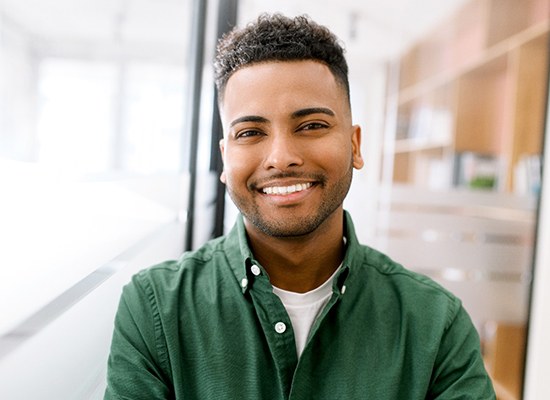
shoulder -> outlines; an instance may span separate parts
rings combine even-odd
[[[373,290],[376,295],[382,299],[391,299],[418,303],[423,301],[428,303],[437,301],[449,306],[456,312],[461,305],[460,301],[451,293],[433,280],[426,276],[408,269],[385,254],[373,248],[359,242],[355,232],[351,216],[346,212],[346,235],[349,244],[344,262],[351,267],[351,275],[355,276],[352,280],[353,284],[363,288],[363,290]]]
[[[221,237],[209,241],[197,250],[183,253],[179,259],[173,260],[168,260],[155,264],[144,269],[133,275],[130,282],[125,286],[125,292],[141,292],[149,297],[160,298],[168,298],[174,293],[184,289],[185,285],[193,283],[215,273],[216,268],[226,263],[225,260],[224,242],[226,237]]]
[[[383,276],[405,286],[409,285],[414,287],[436,292],[446,297],[453,298],[456,297],[432,279],[422,274],[412,271],[394,260],[389,256],[367,246],[362,246],[364,256],[363,261],[363,266],[372,274]]]
[[[408,269],[385,254],[367,246],[359,245],[361,257],[357,257],[353,268],[355,272],[355,283],[367,291],[371,291],[376,298],[383,302],[399,303],[406,310],[422,313],[438,313],[445,318],[446,324],[450,324],[462,308],[462,303],[455,295],[432,279],[424,275]]]

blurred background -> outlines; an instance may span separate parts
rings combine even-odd
[[[363,127],[362,151],[367,165],[356,173],[345,207],[351,212],[361,241],[386,253],[409,268],[432,277],[461,298],[481,336],[485,360],[500,399],[550,399],[550,386],[544,380],[550,371],[550,297],[544,289],[550,285],[550,181],[543,172],[548,120],[550,0],[392,0],[380,1],[245,0],[0,0],[0,399],[102,399],[113,318],[122,286],[140,269],[181,254],[230,229],[237,213],[218,180],[221,165],[217,143],[222,134],[217,112],[211,65],[217,38],[233,26],[245,24],[262,12],[279,11],[288,15],[306,14],[333,30],[345,45],[349,65],[354,120]]]

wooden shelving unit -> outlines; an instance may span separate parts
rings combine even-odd
[[[385,147],[385,157],[393,157],[393,182],[419,187],[449,188],[456,186],[490,187],[494,190],[521,194],[533,193],[531,186],[525,184],[520,173],[529,161],[536,166],[542,152],[546,103],[547,97],[550,44],[550,0],[471,0],[407,51],[399,60],[399,79],[395,93],[389,93],[390,110],[397,108],[397,121],[394,141]],[[485,356],[488,370],[493,379],[499,400],[518,400],[521,395],[525,334],[524,325],[507,325],[497,320],[492,335],[485,335]],[[470,181],[464,180],[467,170],[471,172],[473,166],[478,175]]]
[[[427,185],[426,177],[431,175],[430,170],[448,164],[452,176],[448,177],[449,184],[456,183],[457,161],[462,153],[471,153],[498,160],[500,189],[510,191],[514,190],[514,171],[521,157],[541,154],[548,70],[550,0],[471,0],[440,26],[411,48],[399,61],[400,70],[399,91],[394,94],[398,107],[396,139],[391,155],[394,159],[394,182]]]

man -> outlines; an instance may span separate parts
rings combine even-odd
[[[364,166],[360,151],[360,127],[352,125],[346,62],[337,39],[325,28],[304,17],[291,19],[278,15],[262,15],[255,23],[227,35],[219,44],[215,66],[224,136],[220,146],[225,165],[221,178],[241,215],[229,235],[211,241],[197,251],[184,254],[180,260],[164,263],[141,272],[124,289],[116,320],[109,365],[106,399],[465,399],[495,399],[494,392],[483,365],[477,333],[458,299],[427,278],[412,273],[376,251],[358,243],[350,216],[343,209],[343,202],[351,183],[353,169]]]

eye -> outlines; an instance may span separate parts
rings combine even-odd
[[[315,122],[311,122],[301,126],[299,129],[302,130],[314,130],[325,129],[329,127],[326,123]]]
[[[257,130],[249,129],[250,130],[245,130],[238,132],[235,134],[235,138],[240,139],[250,138],[260,136],[264,134],[262,132]]]

